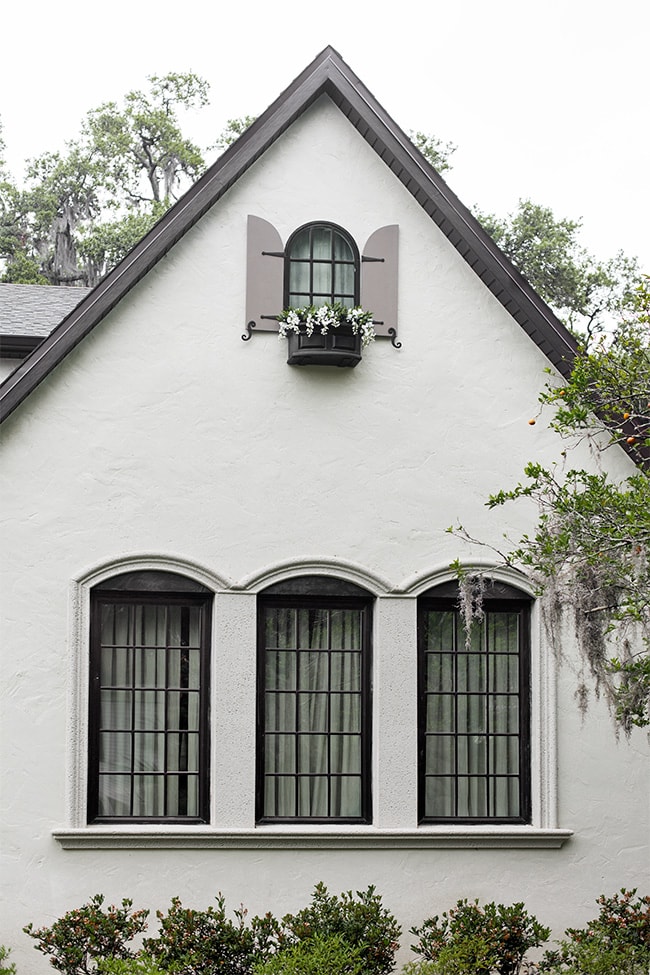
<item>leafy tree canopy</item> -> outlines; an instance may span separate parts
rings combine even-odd
[[[410,130],[409,135],[411,140],[434,168],[440,173],[450,170],[452,167],[450,160],[457,148],[452,142],[444,142],[435,136],[419,131]]]
[[[33,282],[35,273],[51,284],[95,284],[160,217],[181,191],[200,175],[205,166],[200,148],[182,134],[180,113],[207,105],[208,84],[195,74],[151,75],[149,91],[129,91],[120,105],[112,101],[88,112],[78,139],[68,142],[63,152],[45,153],[28,164],[24,189],[19,189],[0,168],[0,256],[5,262],[4,281]]]
[[[504,218],[477,212],[477,217],[490,235],[537,292],[572,330],[593,334],[610,321],[630,299],[639,278],[638,262],[620,252],[606,261],[600,261],[580,245],[578,237],[582,221],[556,217],[551,209],[528,200],[520,200],[517,210]]]
[[[551,426],[567,442],[558,465],[549,468],[534,462],[525,467],[525,479],[512,489],[498,491],[486,503],[491,509],[527,499],[536,504],[537,525],[509,550],[497,552],[501,563],[521,570],[536,583],[549,626],[560,627],[570,616],[586,668],[598,693],[605,695],[624,731],[650,722],[650,292],[647,278],[639,287],[612,333],[583,340],[570,377],[566,382],[550,381],[539,398],[542,408],[554,408]],[[638,465],[637,472],[620,481],[614,481],[605,473],[570,468],[570,445],[586,438],[597,454],[617,443],[629,451]],[[455,563],[464,589],[467,622],[482,613],[480,586]],[[577,693],[581,706],[586,707],[589,691],[586,681],[581,679]],[[449,529],[469,541],[476,542],[462,526]]]

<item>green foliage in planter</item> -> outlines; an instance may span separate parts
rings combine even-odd
[[[14,963],[8,961],[8,959],[11,949],[6,948],[4,945],[0,945],[0,975],[16,975],[16,967]]]
[[[530,948],[538,947],[549,938],[550,929],[542,925],[525,910],[523,903],[517,903],[511,906],[496,905],[493,901],[481,907],[477,901],[470,902],[465,899],[458,901],[455,907],[444,913],[425,920],[420,927],[414,927],[409,930],[420,940],[411,949],[435,964],[430,972],[448,975],[519,975],[525,955]]]
[[[149,910],[131,911],[132,900],[123,898],[120,908],[113,905],[103,910],[104,896],[98,893],[86,904],[65,914],[50,927],[34,928],[32,922],[22,930],[37,942],[34,947],[50,957],[50,962],[53,967],[66,975],[90,975],[98,971],[98,961],[110,958],[124,959],[133,957],[133,953],[126,944],[146,929]]]
[[[226,916],[225,898],[219,893],[216,908],[211,906],[204,910],[184,908],[179,898],[173,898],[167,913],[156,912],[161,926],[156,937],[144,939],[144,949],[162,969],[187,975],[249,975],[255,963],[266,959],[281,939],[279,922],[270,914],[252,918],[250,924],[246,924],[246,912],[243,907],[234,911],[235,922]]]
[[[363,975],[384,975],[394,970],[394,958],[398,947],[401,930],[393,914],[382,905],[381,896],[376,894],[374,885],[369,886],[366,891],[357,891],[355,896],[352,891],[344,892],[339,896],[329,894],[324,884],[320,883],[315,886],[311,904],[294,915],[286,915],[283,920],[288,939],[297,941],[310,940],[317,936],[325,937],[339,936],[352,947],[361,949],[364,964]]]
[[[297,942],[277,952],[266,961],[255,966],[252,975],[362,975],[367,970],[362,956],[363,952],[361,948],[353,946],[340,935],[326,936],[317,933],[311,938]]]
[[[650,896],[636,896],[636,890],[623,890],[609,898],[602,894],[597,900],[600,907],[599,916],[582,928],[570,928],[565,931],[566,938],[560,941],[558,950],[547,951],[539,966],[539,971],[551,975],[646,975],[650,969]]]

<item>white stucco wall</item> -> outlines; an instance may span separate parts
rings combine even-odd
[[[49,970],[19,930],[28,920],[44,924],[101,890],[111,900],[131,895],[139,907],[164,908],[173,894],[202,907],[221,889],[230,905],[281,914],[305,904],[315,882],[323,879],[334,892],[374,883],[407,929],[464,896],[524,902],[556,931],[590,917],[597,894],[644,883],[647,826],[646,737],[618,741],[599,701],[582,721],[573,700],[576,677],[569,663],[555,673],[554,654],[535,615],[533,631],[533,823],[528,846],[500,836],[498,849],[457,836],[427,844],[417,826],[415,594],[444,575],[450,560],[480,558],[444,531],[457,518],[486,542],[521,533],[528,525],[525,506],[490,514],[483,504],[488,493],[518,480],[526,460],[556,458],[559,445],[542,421],[530,427],[548,361],[487,290],[370,148],[329,102],[320,102],[277,143],[10,417],[3,429],[2,644],[3,898],[0,942],[12,946],[21,972]],[[129,845],[97,849],[83,842],[84,714],[88,588],[113,564],[180,566],[215,589],[212,677],[212,818],[203,847],[171,848],[184,840],[130,835]],[[254,830],[255,592],[274,577],[310,569],[361,581],[377,595],[374,642],[373,825],[353,850],[337,842],[331,829],[327,847],[308,840],[271,849],[236,833]],[[243,343],[246,219],[250,212],[271,221],[285,239],[300,224],[321,218],[344,226],[361,245],[377,227],[397,222],[400,228],[399,352],[386,341],[375,341],[356,370],[287,367],[285,342],[264,332]],[[563,846],[535,847],[554,827],[574,832]],[[609,453],[606,460],[620,475],[629,470],[626,457]]]

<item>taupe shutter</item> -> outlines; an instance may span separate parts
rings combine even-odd
[[[372,311],[375,322],[375,331],[377,335],[388,335],[389,327],[397,330],[398,288],[398,225],[387,225],[373,232],[365,245],[362,256],[360,297],[362,308]]]
[[[282,310],[284,265],[282,241],[278,232],[270,222],[253,215],[249,215],[247,226],[246,316],[246,324],[254,321],[256,331],[277,331],[279,325],[270,316],[276,315]]]

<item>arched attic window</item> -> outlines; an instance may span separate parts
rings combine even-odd
[[[208,726],[210,632],[212,593],[203,585],[175,573],[155,570],[121,573],[95,586],[91,592],[88,798],[88,823],[153,822],[203,823],[208,821],[209,787],[209,749]]]
[[[360,261],[358,249],[354,241],[346,231],[334,224],[322,222],[305,225],[294,232],[288,240],[285,250],[284,289],[284,306],[289,307],[320,306],[327,303],[340,303],[347,307],[353,307],[359,304],[359,271]]]
[[[459,606],[457,585],[453,582],[429,589],[418,599],[419,695],[419,819],[426,823],[529,823],[531,814],[530,781],[530,597],[512,586],[496,582],[488,585],[483,604],[483,620],[473,623],[468,635]]]
[[[394,224],[383,226],[371,233],[363,246],[361,256],[357,245],[345,229],[326,221],[317,221],[300,227],[292,233],[285,245],[278,231],[269,221],[251,214],[247,219],[246,278],[246,332],[241,336],[244,341],[250,340],[252,331],[278,331],[277,314],[291,305],[299,307],[312,301],[317,305],[338,295],[342,303],[359,305],[373,313],[375,335],[390,337],[394,344],[397,331],[399,227]],[[286,258],[290,247],[296,264],[292,281]],[[326,273],[331,278],[324,288],[319,285],[318,276]],[[356,269],[353,284],[350,280],[350,252]],[[313,270],[316,275],[316,285],[303,283]],[[316,232],[310,240],[300,236],[311,228]],[[328,234],[330,242],[329,252],[326,253]],[[332,246],[332,240],[338,240],[338,245]]]

